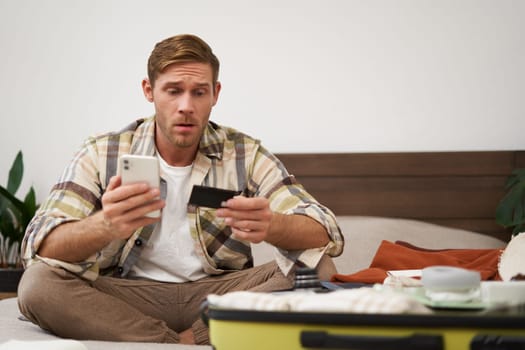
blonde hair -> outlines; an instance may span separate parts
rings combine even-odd
[[[168,66],[172,64],[193,62],[206,63],[211,65],[213,83],[214,87],[218,80],[219,70],[220,65],[219,61],[208,44],[200,38],[194,35],[188,34],[183,34],[168,38],[156,44],[148,60],[148,78],[152,87],[159,74]]]

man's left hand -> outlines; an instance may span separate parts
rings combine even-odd
[[[270,209],[268,199],[264,197],[249,198],[240,196],[236,196],[225,203],[224,207],[217,210],[217,216],[224,218],[226,224],[230,226],[236,238],[248,241],[254,243],[259,243],[263,241],[267,238],[269,229],[273,214]]]

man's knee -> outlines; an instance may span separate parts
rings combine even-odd
[[[46,284],[44,281],[51,276],[49,276],[52,272],[49,266],[41,262],[37,262],[28,267],[24,272],[21,279],[19,283],[17,294],[18,299],[19,303],[24,304],[33,304],[33,299],[43,297],[46,293],[45,289],[47,289],[42,286]]]
[[[60,269],[52,267],[42,262],[36,262],[27,268],[23,274],[18,287],[17,296],[19,308],[23,315],[34,321],[34,313],[38,313],[42,307],[46,308],[58,306],[59,305],[52,305],[59,301],[64,296],[64,291],[60,289],[67,288],[67,283],[62,283],[66,278],[66,272]]]

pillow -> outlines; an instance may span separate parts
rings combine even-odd
[[[451,266],[478,271],[482,280],[500,280],[498,273],[498,261],[502,251],[502,248],[490,249],[445,249],[431,250],[427,248],[422,249],[407,243],[399,241],[394,243],[389,241],[383,240],[380,245],[369,268],[366,268],[358,272],[350,274],[336,274],[332,276],[332,281],[347,282],[374,283],[382,283],[387,276],[388,271],[395,270],[420,270],[426,267],[434,266],[438,265]]]
[[[416,246],[429,249],[448,249],[452,248],[483,249],[504,248],[507,243],[492,237],[474,232],[442,226],[416,220],[392,218],[360,216],[339,216],[338,221],[345,238],[345,248],[343,254],[334,260],[336,266],[339,273],[350,274],[369,267],[373,257],[382,241],[385,240],[393,242],[398,241],[404,241]]]

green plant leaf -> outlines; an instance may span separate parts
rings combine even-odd
[[[500,202],[496,210],[496,222],[505,227],[514,227],[514,229],[521,229],[525,224],[525,169],[516,169],[511,175],[506,183],[507,193]]]
[[[9,193],[6,189],[0,186],[0,196],[6,205],[0,213],[0,229],[2,234],[5,238],[9,238],[10,246],[16,242],[21,242],[24,236],[26,227],[34,215],[36,210],[36,206],[31,207],[33,201],[34,203],[34,191],[32,187],[26,199],[31,206],[28,206]]]
[[[525,232],[525,224],[523,224],[515,226],[512,232],[513,237],[514,236],[520,233]]]
[[[3,236],[7,237],[12,234],[13,231],[15,230],[14,225],[14,221],[15,221],[12,214],[9,210],[6,209],[0,212],[0,232],[1,232]]]
[[[7,189],[10,193],[14,195],[18,190],[22,181],[23,173],[24,173],[23,158],[22,151],[19,151],[13,163],[9,172],[8,179]]]
[[[25,204],[17,198],[5,188],[1,186],[0,187],[0,197],[2,201],[7,206],[11,205],[11,206],[15,207],[18,211],[23,212],[25,209]]]
[[[17,198],[16,194],[21,184],[24,170],[23,161],[23,156],[21,151],[19,151],[9,172],[7,188],[0,186],[0,232],[3,237],[8,240],[9,249],[23,240],[26,228],[38,208],[34,188],[31,186],[23,201]]]
[[[515,169],[508,178],[505,186],[507,190],[509,190],[514,186],[525,180],[525,169]]]
[[[27,209],[31,211],[35,211],[36,207],[36,196],[33,185],[31,186],[24,200],[24,203]]]
[[[22,214],[23,214],[22,221],[23,226],[26,227],[29,223],[34,215],[37,209],[36,199],[36,195],[33,187],[31,185],[31,187],[26,196],[24,200],[24,209],[25,209]]]
[[[1,223],[1,231],[4,238],[9,238],[10,246],[15,242],[23,240],[23,234],[24,228],[21,224],[21,217],[20,212],[14,211],[10,208],[8,208],[2,212],[0,217]]]

